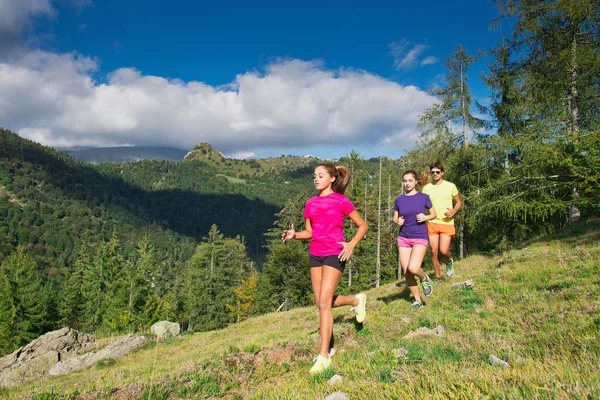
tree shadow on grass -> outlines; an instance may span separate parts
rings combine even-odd
[[[402,299],[408,302],[411,302],[411,293],[409,289],[405,284],[405,281],[403,281],[396,283],[396,286],[402,288],[401,290],[392,294],[382,297],[376,299],[382,301],[386,304]]]

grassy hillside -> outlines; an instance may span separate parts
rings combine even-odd
[[[357,326],[348,308],[335,310],[336,354],[334,358],[334,369],[325,375],[310,377],[308,371],[317,352],[318,329],[316,308],[306,308],[254,318],[218,331],[193,334],[158,346],[153,344],[107,367],[97,368],[0,393],[7,398],[145,398],[310,399],[321,398],[339,389],[352,399],[447,398],[600,398],[600,264],[600,223],[576,226],[554,238],[530,243],[497,257],[474,256],[456,263],[457,275],[437,286],[424,309],[408,312],[409,299],[403,283],[386,285],[368,292],[367,318],[363,326]],[[404,339],[405,335],[421,327],[434,328],[440,324],[446,331],[440,337]],[[450,284],[471,278],[475,281],[474,290],[453,290]],[[491,354],[508,362],[510,367],[493,366],[487,361]],[[345,382],[332,386],[326,381],[335,373],[343,376]],[[407,349],[409,355],[398,360],[391,351],[400,347]]]
[[[261,159],[254,159],[250,160],[227,158],[219,151],[207,143],[203,142],[195,146],[184,158],[184,160],[198,160],[216,168],[226,174],[238,177],[243,176],[251,177],[254,176],[276,176],[288,172],[298,171],[298,174],[310,177],[312,173],[312,169],[320,161],[316,157],[308,156],[303,157],[299,156],[283,155],[279,157],[272,157]]]

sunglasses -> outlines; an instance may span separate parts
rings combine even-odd
[[[440,174],[444,171],[440,171],[436,170],[437,171],[431,171],[430,170],[431,174],[436,175]]]

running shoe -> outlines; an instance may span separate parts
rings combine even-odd
[[[322,356],[319,354],[318,356],[314,358],[315,363],[311,369],[309,371],[311,375],[313,375],[324,372],[327,369],[331,367],[332,362],[330,358],[326,358]]]
[[[442,282],[441,278],[434,278],[433,282],[432,280],[432,285],[435,287],[440,285]]]
[[[358,323],[362,323],[364,320],[366,316],[366,294],[362,293],[360,293],[355,296],[358,300],[358,305],[356,306],[351,308],[351,310],[354,310],[356,314],[356,319]]]
[[[423,307],[424,305],[419,301],[415,300],[410,306],[411,311],[412,310],[415,310]]]
[[[448,262],[446,264],[446,275],[449,277],[453,276],[454,272],[453,264],[453,260],[451,257]]]
[[[430,296],[431,295],[433,290],[433,286],[427,274],[424,274],[425,279],[421,282],[421,283],[423,290],[423,291],[426,296]]]

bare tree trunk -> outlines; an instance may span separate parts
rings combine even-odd
[[[131,279],[130,282],[129,293],[128,312],[128,321],[131,321],[131,313],[133,302],[133,279]]]
[[[577,136],[579,132],[579,106],[578,77],[577,48],[577,40],[575,28],[573,26],[572,33],[571,58],[571,78],[570,93],[571,125],[572,132],[571,133]]]
[[[465,147],[468,147],[467,128],[467,114],[464,95],[464,86],[463,65],[461,60],[460,71],[460,85],[461,101],[463,125],[463,131],[464,143]]]
[[[378,228],[377,235],[377,250],[376,259],[377,257],[376,264],[376,287],[380,287],[381,262],[381,195],[382,189],[381,191],[382,181],[382,158],[380,155],[380,162],[378,196],[378,204],[377,223]]]
[[[577,48],[577,40],[575,27],[572,28],[571,61],[571,79],[569,100],[570,120],[570,133],[573,137],[577,137],[579,132],[579,106],[578,77]],[[576,186],[571,187],[571,194],[572,202],[569,215],[568,224],[572,224],[576,222],[580,219],[581,213],[577,205],[580,197],[579,192]]]
[[[352,260],[351,258],[348,262],[348,286],[351,287],[352,285]]]
[[[398,279],[399,281],[402,277],[402,268],[400,260],[400,255],[398,250],[398,263],[397,261],[398,267],[398,274],[397,272]]]
[[[393,214],[392,207],[391,185],[391,174],[388,174],[388,203],[387,207],[388,213],[388,223],[392,218]]]
[[[365,192],[364,202],[364,213],[363,218],[367,223],[367,209],[368,203],[367,199],[368,195],[368,181],[369,180],[365,181],[365,187],[364,194]]]
[[[467,254],[467,231],[465,227],[464,223],[461,223],[459,229],[460,233],[460,237],[459,254],[461,259],[462,259],[466,258]]]

